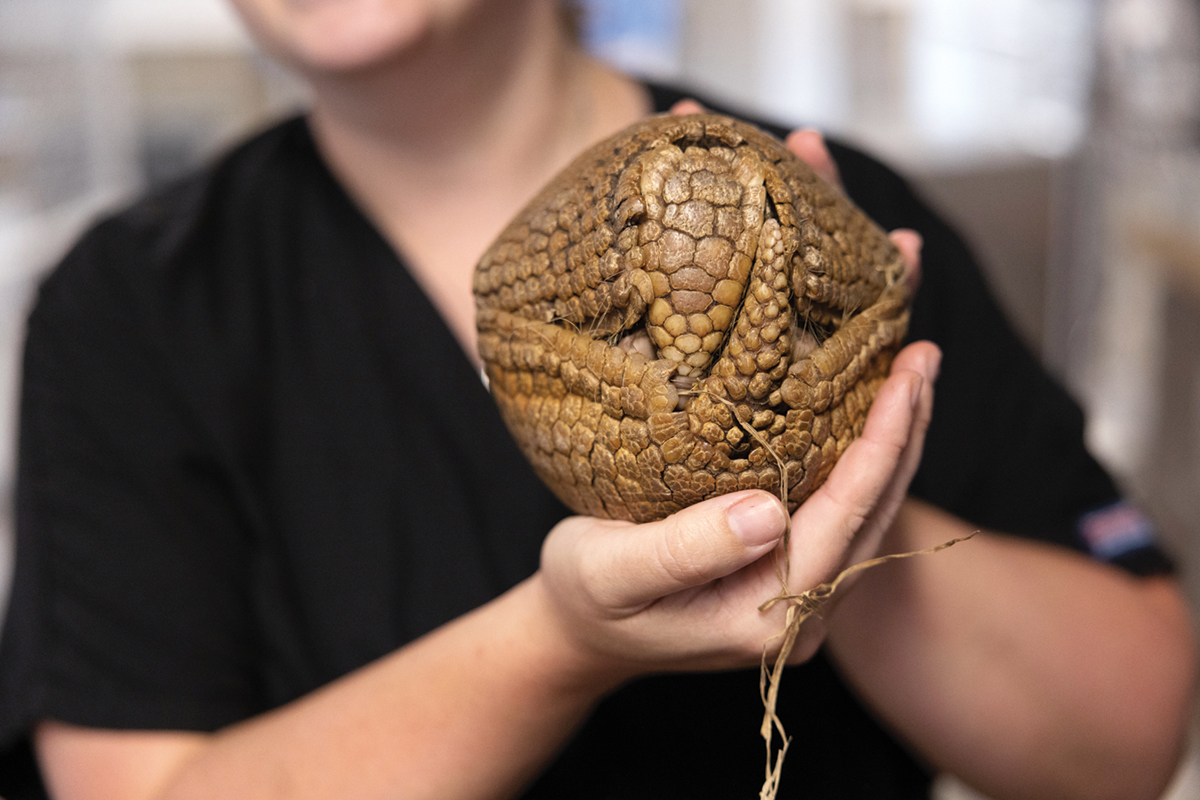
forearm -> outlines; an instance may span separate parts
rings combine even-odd
[[[510,796],[538,772],[609,685],[604,675],[579,661],[540,608],[545,601],[534,580],[384,658],[282,708],[181,747],[137,751],[128,769],[145,773],[156,754],[163,760],[154,769],[160,791],[145,795],[167,798],[218,797],[492,798]],[[88,750],[103,763],[60,758],[69,768],[49,774],[56,796],[97,797],[96,769],[122,769],[109,756],[131,755],[118,744],[113,750]],[[38,742],[45,763],[56,745],[52,740]],[[128,774],[114,776],[113,786],[129,787]]]
[[[1173,770],[1189,711],[1196,663],[1190,621],[1179,593],[1167,579],[1137,579],[1073,554],[1032,542],[983,532],[971,541],[933,556],[905,560],[870,571],[836,609],[829,620],[829,644],[842,669],[874,708],[938,768],[952,771],[996,798],[1156,797]],[[964,522],[910,500],[888,534],[887,551],[917,550],[970,531]]]

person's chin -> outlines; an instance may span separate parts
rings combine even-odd
[[[428,7],[417,3],[399,6],[386,13],[366,14],[357,0],[302,0],[291,19],[247,16],[246,21],[260,43],[282,61],[305,73],[316,75],[346,73],[368,70],[399,58],[431,32],[434,18]]]
[[[325,35],[305,43],[286,59],[301,71],[314,75],[328,75],[347,74],[366,71],[394,62],[414,48],[425,32],[421,29],[385,37],[377,34],[366,36],[353,36],[342,39],[335,36]]]

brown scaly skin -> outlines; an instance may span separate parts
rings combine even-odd
[[[708,497],[750,487],[779,493],[778,457],[786,463],[789,505],[793,510],[823,481],[844,449],[862,430],[867,410],[907,330],[908,300],[901,256],[878,226],[775,139],[746,123],[715,115],[650,117],[586,151],[552,181],[508,226],[479,261],[474,279],[480,351],[495,399],[515,439],[544,481],[577,513],[638,521],[657,519]]]

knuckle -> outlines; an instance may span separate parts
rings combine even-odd
[[[852,542],[867,523],[874,506],[866,507],[859,505],[846,508],[837,531],[841,541],[847,546]]]
[[[880,498],[880,492],[870,492],[868,496],[846,496],[832,488],[827,496],[833,510],[831,532],[835,534],[839,541],[851,542],[868,521]]]
[[[882,472],[885,468],[888,473],[895,471],[896,467],[900,462],[908,443],[908,437],[899,434],[894,438],[886,441],[874,443],[878,452],[877,456]]]
[[[619,578],[619,570],[606,558],[595,557],[588,554],[577,560],[575,568],[575,580],[584,601],[590,608],[612,611],[617,610],[625,604]]]
[[[689,540],[691,536],[685,532],[685,528],[678,524],[670,524],[663,535],[658,538],[656,550],[656,557],[662,569],[669,579],[684,586],[692,586],[707,582],[709,570],[699,552],[710,548],[698,548]]]
[[[863,451],[861,461],[866,465],[868,470],[876,475],[878,479],[885,479],[895,472],[908,445],[908,438],[906,434],[898,432],[893,436],[882,438],[862,438],[850,446],[859,445],[858,450]]]
[[[553,574],[557,583],[569,588],[569,592],[581,605],[594,609],[610,609],[620,605],[620,568],[612,554],[611,540],[620,533],[615,530],[596,531],[594,526],[601,521],[578,517],[572,517],[558,524],[544,542],[542,548],[542,568]]]

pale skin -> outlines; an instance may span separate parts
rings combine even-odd
[[[779,631],[782,611],[760,615],[756,606],[777,591],[770,554],[783,532],[783,508],[764,492],[717,497],[660,522],[637,526],[576,517],[563,522],[548,535],[539,572],[498,599],[294,703],[215,733],[99,730],[46,720],[36,730],[36,749],[54,796],[71,800],[212,797],[490,798],[511,796],[537,773],[601,697],[627,679],[650,672],[757,665],[763,642]],[[852,685],[932,766],[954,772],[996,798],[1156,798],[1173,770],[1190,706],[1196,666],[1189,614],[1172,579],[1138,580],[1078,556],[990,531],[939,555],[889,564],[866,574],[840,595],[824,622],[809,621],[792,660],[803,660],[824,641]],[[475,354],[469,277],[476,257],[524,200],[584,146],[638,119],[649,109],[641,87],[583,57],[562,32],[548,0],[236,0],[259,40],[309,79],[315,94],[313,124],[321,151],[350,192],[405,258],[468,354]],[[972,532],[969,524],[905,497],[932,407],[939,353],[925,342],[903,350],[870,415],[866,433],[848,451],[825,486],[795,514],[790,558],[793,589],[803,590],[829,578],[842,566],[876,554],[921,548]],[[787,142],[794,151],[834,182],[837,171],[818,134],[798,131]],[[913,232],[894,233],[915,282],[921,239]]]

